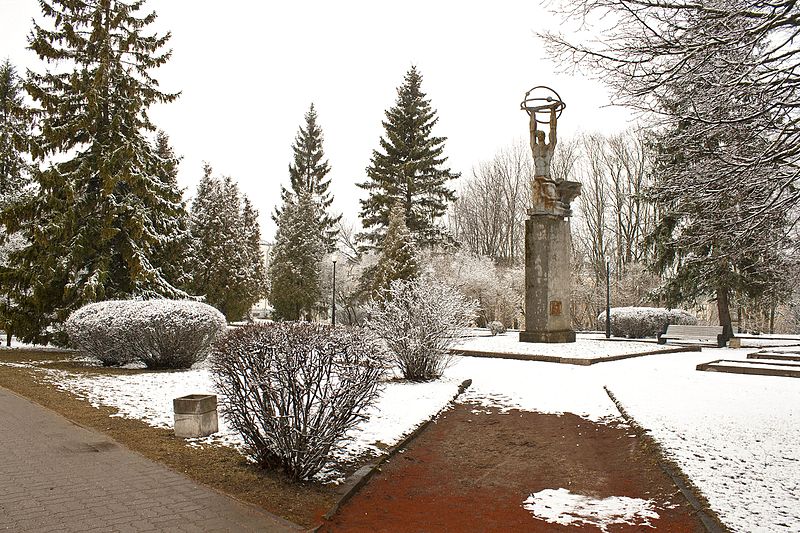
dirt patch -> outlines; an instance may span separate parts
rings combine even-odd
[[[600,498],[619,496],[651,500],[659,518],[650,520],[655,529],[672,532],[701,532],[705,529],[671,479],[658,467],[656,455],[624,424],[608,425],[592,423],[569,413],[559,416],[517,411],[502,414],[467,404],[459,404],[444,414],[403,452],[384,465],[370,481],[321,531],[357,532],[438,531],[524,531],[528,532],[601,531],[596,525],[566,526],[539,520],[521,505],[529,495],[543,490],[564,488],[574,493]],[[652,530],[642,525],[608,525],[608,532]]]
[[[94,408],[88,403],[37,379],[33,370],[0,364],[0,385],[56,412],[79,425],[92,428],[108,435],[128,448],[174,469],[197,481],[244,501],[255,504],[280,517],[304,526],[310,526],[319,523],[320,518],[333,504],[337,497],[334,488],[310,483],[299,484],[291,481],[277,472],[264,471],[247,462],[243,456],[234,450],[223,446],[211,446],[200,448],[189,448],[182,439],[176,438],[170,430],[154,428],[141,421],[112,416],[118,410],[107,407]],[[0,361],[57,361],[47,366],[65,370],[95,372],[99,370],[70,363],[75,354],[68,353],[1,350]],[[106,373],[136,373],[141,371],[120,369],[99,369]]]

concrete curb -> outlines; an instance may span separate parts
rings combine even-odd
[[[656,350],[619,355],[608,357],[582,358],[567,358],[556,356],[494,352],[469,350],[451,350],[451,354],[464,356],[475,357],[496,358],[557,363],[583,366],[587,366],[599,363],[608,362],[650,355],[686,352],[701,352],[700,346],[684,346],[662,350]]]
[[[362,467],[347,479],[339,488],[340,496],[329,511],[324,515],[322,523],[308,530],[309,533],[314,533],[318,531],[338,512],[341,507],[359,491],[380,468],[383,463],[392,458],[401,450],[406,447],[446,410],[452,405],[455,401],[472,383],[472,379],[467,379],[459,385],[458,390],[451,400],[446,404],[435,414],[416,428],[373,462]]]
[[[723,524],[716,513],[711,509],[702,493],[674,461],[668,458],[663,448],[629,413],[608,387],[604,385],[604,389],[627,423],[632,427],[639,437],[645,441],[648,446],[656,451],[659,467],[670,477],[693,508],[708,533],[730,533],[729,529]]]

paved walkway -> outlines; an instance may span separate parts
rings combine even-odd
[[[180,532],[211,531],[240,531],[282,532],[301,531],[300,527],[196,483],[169,469],[123,447],[103,434],[76,426],[61,416],[0,387],[0,529],[17,532],[42,531],[173,531]]]

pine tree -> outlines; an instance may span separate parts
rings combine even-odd
[[[23,99],[22,82],[9,59],[0,65],[0,210],[8,210],[11,214],[14,205],[22,200],[24,195],[30,194],[30,172],[25,158],[29,148],[31,133],[31,114]],[[27,243],[20,232],[9,233],[3,227],[0,231],[0,286],[2,290],[0,297],[0,327],[5,331],[7,344],[10,345],[13,328],[14,303],[9,294],[6,281],[7,272],[6,268],[10,254],[17,251]]]
[[[419,267],[417,261],[417,254],[411,233],[406,225],[403,203],[397,202],[392,209],[389,219],[389,225],[382,246],[378,262],[373,272],[371,281],[373,295],[381,299],[384,290],[389,288],[391,282],[399,279],[406,280],[419,276]]]
[[[159,162],[159,166],[153,171],[165,187],[165,195],[172,201],[181,206],[174,217],[163,217],[153,221],[159,227],[159,233],[165,237],[154,245],[153,256],[153,263],[159,266],[165,278],[172,281],[178,287],[185,289],[189,280],[187,272],[188,249],[190,241],[188,213],[186,203],[183,199],[183,190],[179,188],[177,180],[178,166],[181,158],[177,157],[169,142],[169,137],[164,131],[159,130],[156,137],[155,146]]]
[[[29,46],[48,65],[44,73],[31,73],[24,86],[37,104],[40,134],[32,142],[32,155],[48,165],[33,175],[38,187],[35,195],[3,220],[12,229],[23,229],[32,244],[10,257],[12,271],[8,279],[21,313],[14,317],[15,329],[24,340],[48,340],[44,332],[52,325],[57,329],[70,312],[87,303],[110,298],[149,297],[187,297],[162,271],[153,254],[157,246],[170,238],[157,221],[181,216],[183,208],[179,192],[161,180],[163,164],[147,134],[155,129],[147,114],[151,105],[173,101],[178,96],[161,91],[151,72],[169,60],[170,52],[162,50],[170,37],[151,34],[146,29],[156,18],[155,12],[140,14],[142,1],[103,0],[39,2],[44,16],[52,21],[47,29],[34,22]]]
[[[648,199],[656,205],[658,217],[654,230],[647,240],[652,253],[651,265],[662,277],[662,292],[669,304],[692,303],[703,297],[715,300],[720,322],[727,336],[732,336],[730,304],[735,296],[754,298],[788,292],[780,289],[788,283],[787,244],[788,223],[786,214],[768,209],[774,198],[765,178],[783,172],[768,160],[758,165],[742,165],[733,171],[729,162],[753,160],[766,149],[770,139],[764,134],[777,117],[765,111],[762,99],[742,93],[735,102],[709,97],[714,86],[745,82],[750,74],[741,72],[739,65],[747,63],[750,48],[742,48],[717,57],[713,61],[691,62],[683,66],[694,71],[692,77],[664,87],[660,102],[668,123],[657,139],[658,156],[654,184],[647,192]],[[713,33],[720,23],[713,16],[711,20],[696,20],[697,29]],[[715,124],[694,118],[690,106],[700,114],[717,117],[721,122]],[[753,213],[758,213],[759,223],[755,225],[748,223]]]
[[[317,307],[322,297],[320,263],[324,254],[324,244],[320,234],[316,230],[319,217],[318,206],[308,191],[301,190],[297,196],[292,195],[285,201],[279,218],[275,244],[273,248],[269,269],[269,278],[270,284],[269,299],[277,318],[285,320],[311,319],[313,312]]]
[[[380,140],[381,150],[373,151],[370,165],[366,170],[368,180],[357,185],[370,193],[366,200],[361,200],[360,216],[365,231],[360,238],[372,246],[380,245],[387,230],[390,212],[395,202],[399,201],[403,204],[407,226],[419,246],[426,247],[452,242],[452,238],[437,221],[446,211],[448,203],[455,200],[455,192],[446,185],[448,181],[458,178],[460,174],[451,172],[450,168],[443,168],[447,158],[442,155],[446,138],[432,136],[432,130],[438,119],[429,99],[421,89],[422,77],[414,66],[405,75],[404,83],[398,88],[396,104],[386,112],[386,119],[383,123],[385,134]]]
[[[10,60],[6,59],[4,63],[0,64],[0,208],[28,184],[29,178],[25,156],[28,151],[31,133],[31,118],[30,111],[24,102],[22,91],[22,82]]]
[[[247,269],[248,273],[246,291],[248,301],[252,300],[251,305],[266,295],[267,284],[266,271],[262,249],[262,243],[257,211],[252,205],[249,199],[245,196],[243,200],[242,218],[244,234],[242,242],[246,244]]]
[[[263,268],[260,264],[260,232],[255,212],[250,203],[240,192],[236,183],[229,177],[218,179],[213,177],[211,166],[205,163],[203,176],[199,182],[190,217],[191,253],[191,280],[189,285],[193,293],[203,296],[206,303],[219,309],[232,322],[245,317],[251,307],[265,292],[264,285]]]
[[[302,190],[310,192],[319,209],[319,228],[327,251],[331,252],[335,249],[339,233],[337,226],[343,215],[334,216],[329,213],[333,198],[329,190],[331,181],[326,176],[331,171],[328,161],[324,160],[323,141],[323,133],[317,122],[317,113],[312,102],[308,111],[304,116],[305,126],[301,126],[296,136],[292,147],[294,160],[289,169],[291,192],[296,195]],[[285,203],[289,198],[289,191],[282,187],[281,198]],[[280,215],[280,208],[277,208],[273,218],[276,222]]]

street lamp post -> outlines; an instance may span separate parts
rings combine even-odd
[[[336,276],[336,265],[338,257],[335,252],[332,256],[333,271],[332,292],[332,314],[331,323],[334,328],[336,325]]]
[[[608,256],[605,258],[606,262],[606,323],[605,338],[611,338],[610,315],[610,259]]]

